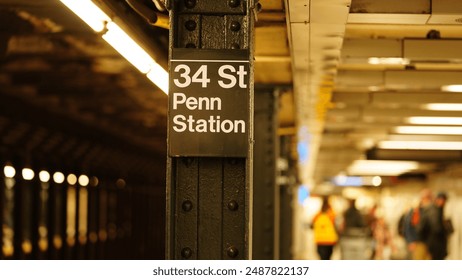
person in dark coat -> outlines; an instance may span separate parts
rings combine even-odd
[[[343,221],[342,230],[343,234],[348,235],[358,230],[364,230],[366,227],[365,219],[364,218],[360,211],[356,208],[355,202],[357,202],[353,199],[349,199],[349,206],[345,211],[343,214]]]
[[[417,232],[419,239],[425,243],[430,254],[431,259],[436,260],[443,260],[447,255],[447,247],[448,235],[445,229],[444,223],[443,212],[447,197],[446,193],[439,193],[433,203],[422,209],[420,221],[417,227]]]

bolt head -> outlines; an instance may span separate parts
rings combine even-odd
[[[229,201],[228,205],[228,209],[232,211],[234,211],[238,210],[239,206],[238,202],[234,200],[230,200],[232,201]]]
[[[185,26],[187,30],[191,31],[195,30],[197,26],[196,22],[192,20],[189,20],[185,22]]]
[[[228,3],[229,6],[233,8],[235,8],[239,6],[240,2],[240,0],[229,0]]]
[[[235,258],[237,257],[239,253],[238,249],[234,246],[230,246],[227,250],[227,255],[231,258]]]
[[[189,259],[192,255],[192,250],[188,247],[186,247],[182,249],[181,252],[181,256],[186,259]]]
[[[234,22],[231,22],[230,29],[235,32],[239,31],[241,27],[240,23],[236,21],[232,21]]]
[[[238,43],[234,43],[231,45],[231,49],[240,49],[240,47]]]
[[[186,212],[188,212],[192,210],[193,206],[192,202],[189,200],[187,200],[183,202],[182,205],[182,209]]]
[[[184,2],[186,7],[189,9],[191,9],[195,7],[196,5],[196,0],[185,0],[185,2]]]

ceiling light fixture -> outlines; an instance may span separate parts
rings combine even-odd
[[[379,176],[347,176],[343,174],[339,174],[332,179],[332,183],[336,186],[343,187],[351,187],[372,186],[376,186],[374,187],[380,186],[382,182],[382,178]]]
[[[341,174],[343,175],[337,175],[337,176],[333,178],[332,183],[333,183],[337,186],[343,186],[341,187],[348,186],[363,186],[363,178],[359,176],[348,176]]]
[[[376,176],[372,177],[372,179],[371,184],[376,187],[379,187],[382,183],[382,178],[379,176]]]
[[[147,73],[147,77],[162,90],[167,94],[168,94],[169,81],[169,77],[168,73],[158,64],[156,63],[151,65],[151,70]]]
[[[462,125],[462,117],[432,117],[418,116],[414,116],[413,117],[409,117],[406,121],[411,124],[436,125]]]
[[[456,126],[398,126],[393,129],[394,132],[400,134],[421,134],[442,135],[462,135],[462,127]]]
[[[97,6],[90,0],[78,0],[80,1],[72,0],[59,0],[71,10],[96,32],[100,32],[104,30],[106,22],[110,22],[110,18]]]
[[[4,166],[4,174],[6,178],[14,178],[15,174],[16,176],[16,171],[14,167],[8,164]]]
[[[454,141],[398,141],[386,140],[378,143],[378,148],[383,149],[392,149],[413,150],[462,150],[462,142]]]
[[[40,181],[44,183],[49,182],[50,178],[50,173],[44,170],[43,170],[39,172],[39,177]]]
[[[85,175],[80,175],[78,179],[79,186],[80,185],[84,187],[88,186],[89,182],[89,177]]]
[[[441,87],[441,90],[447,92],[462,92],[462,84],[454,84],[452,85],[445,85]]]
[[[382,176],[395,176],[417,169],[419,166],[418,162],[412,161],[398,161],[376,160],[356,160],[349,166],[347,170],[348,174],[353,175],[359,175]]]
[[[33,170],[29,168],[23,168],[22,171],[22,175],[23,179],[28,181],[32,180],[35,176],[35,174]]]
[[[374,65],[407,65],[410,63],[409,59],[407,59],[399,57],[371,57],[369,58],[368,59],[368,63]]]
[[[109,22],[107,25],[107,32],[102,35],[102,38],[107,42],[126,59],[141,72],[144,74],[148,73],[150,71],[151,65],[155,63],[153,59],[127,34],[116,24],[113,22]]]
[[[55,183],[60,184],[64,182],[65,181],[65,177],[63,173],[61,172],[55,172],[53,175],[53,179]]]
[[[71,175],[70,173],[67,177],[67,183],[72,186],[76,184],[78,179],[77,180],[77,176],[76,175],[71,173]]]
[[[460,103],[431,103],[423,105],[422,106],[423,109],[439,111],[462,111],[462,104]]]
[[[105,32],[102,35],[103,39],[107,42],[128,61],[143,74],[147,74],[147,78],[148,78],[165,93],[168,94],[168,73],[137,43],[105,13],[95,4],[90,0],[59,0],[77,15],[95,31],[98,32]]]

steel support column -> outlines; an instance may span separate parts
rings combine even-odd
[[[296,160],[291,157],[291,148],[294,136],[280,136],[280,148],[278,172],[278,182],[277,191],[279,194],[279,210],[280,216],[285,218],[280,220],[279,233],[279,244],[278,253],[279,259],[285,260],[289,260],[293,259],[292,247],[293,245],[293,218],[294,198],[297,194],[296,164]]]
[[[254,169],[254,196],[258,198],[254,200],[253,205],[253,254],[252,259],[277,259],[275,247],[277,239],[276,237],[279,221],[279,214],[276,189],[276,166],[278,151],[278,144],[276,132],[277,126],[277,119],[278,97],[276,92],[272,89],[261,89],[255,91],[255,123],[258,124],[255,128]]]
[[[3,170],[4,166],[3,161],[0,161],[1,165],[0,166],[2,168],[0,171],[0,222],[0,260],[4,260],[3,247],[3,234],[4,224],[5,206],[5,202],[4,197],[6,186],[6,179],[3,173]]]
[[[249,80],[248,95],[241,98],[247,98],[248,108],[248,145],[245,157],[229,156],[193,156],[183,155],[175,156],[169,155],[167,159],[167,209],[166,258],[171,259],[248,259],[252,257],[251,248],[252,171],[253,149],[253,42],[254,0],[171,0],[166,3],[170,13],[170,46],[169,63],[171,68],[172,53],[176,50],[229,50],[229,54],[244,50],[248,54],[249,68]],[[168,135],[168,145],[171,146],[171,135]]]

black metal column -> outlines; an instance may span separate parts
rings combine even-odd
[[[167,232],[166,258],[172,259],[251,259],[251,231],[252,207],[253,113],[253,14],[254,0],[174,0],[166,2],[170,12],[170,62],[173,50],[184,49],[211,50],[227,50],[231,53],[236,50],[247,50],[250,67],[249,94],[242,98],[248,98],[248,145],[246,157],[212,156],[169,156],[167,160]]]
[[[293,145],[294,137],[290,135],[280,136],[279,144],[280,142],[280,148],[278,172],[278,183],[277,187],[279,195],[279,202],[280,216],[285,218],[280,218],[279,235],[279,246],[278,251],[279,259],[285,260],[289,260],[293,259],[292,247],[293,243],[293,219],[294,199],[297,195],[297,190],[296,167],[297,169],[296,161],[291,154],[291,146]]]
[[[3,236],[4,220],[5,204],[4,195],[6,187],[5,177],[3,173],[3,170],[4,166],[3,161],[0,161],[0,212],[0,260],[4,259],[3,254]]]
[[[253,259],[266,259],[270,260],[276,258],[275,242],[276,242],[275,234],[278,226],[279,209],[278,208],[276,189],[276,166],[278,151],[278,144],[276,132],[277,126],[277,119],[278,97],[276,92],[272,89],[260,89],[255,91],[255,131],[254,164],[254,196],[259,199],[253,200]]]

